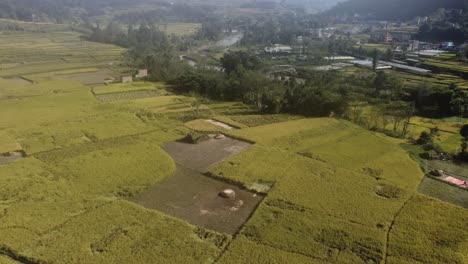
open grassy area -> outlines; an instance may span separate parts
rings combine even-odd
[[[179,36],[195,35],[201,28],[201,24],[193,23],[169,23],[165,24],[161,24],[157,26],[169,35],[173,34]]]

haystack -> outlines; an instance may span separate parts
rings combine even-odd
[[[221,197],[229,199],[234,199],[236,196],[236,194],[234,190],[230,189],[226,189],[219,193],[219,194]]]

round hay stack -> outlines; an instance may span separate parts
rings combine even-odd
[[[222,134],[219,134],[214,137],[214,138],[219,140],[220,139],[225,139],[226,137],[226,136]]]
[[[236,196],[236,194],[234,190],[230,189],[226,189],[222,191],[219,194],[221,197],[229,199],[234,199]]]

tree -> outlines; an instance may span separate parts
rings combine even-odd
[[[232,73],[236,73],[239,74],[242,69],[249,70],[258,70],[261,65],[260,59],[256,56],[247,52],[243,51],[239,51],[233,52],[229,51],[228,53],[225,53],[221,60],[222,65],[226,73],[229,75]]]
[[[376,71],[378,66],[379,54],[377,49],[375,49],[373,53],[373,57],[372,66],[373,71]]]
[[[463,138],[464,139],[468,141],[468,124],[466,124],[462,126],[460,130],[460,134]]]
[[[432,142],[431,134],[425,131],[424,131],[422,132],[421,132],[420,136],[417,141],[418,144],[421,145],[427,144],[431,142]]]
[[[453,113],[461,118],[463,118],[464,114],[465,114],[468,107],[468,99],[465,92],[456,85],[456,84],[452,83],[451,85],[450,83],[449,89],[452,93],[451,99],[450,102],[450,106]]]
[[[394,59],[394,52],[392,48],[387,48],[387,49],[385,53],[383,58],[388,61],[390,61]]]
[[[387,77],[385,72],[381,71],[379,72],[377,72],[377,74],[375,78],[374,79],[374,87],[378,90],[384,90],[386,87],[386,83]]]
[[[468,161],[468,155],[467,151],[468,145],[468,124],[464,124],[460,130],[460,134],[463,138],[462,139],[461,146],[461,150],[459,154],[458,152],[458,159],[462,161]]]

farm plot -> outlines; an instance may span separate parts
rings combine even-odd
[[[423,174],[415,163],[395,142],[366,131],[345,122],[331,119],[304,119],[232,131],[236,136],[243,137],[258,143],[245,152],[211,169],[211,173],[239,182],[250,188],[259,184],[270,185],[269,195],[243,229],[237,239],[268,252],[270,248],[282,256],[296,258],[300,255],[311,263],[380,263],[391,256],[387,248],[396,246],[397,241],[387,239],[389,233],[393,231],[394,220],[415,193]],[[236,239],[220,259],[228,263],[234,262],[231,250],[238,250],[239,243]],[[435,245],[431,249],[437,254],[447,251],[461,254],[460,247]],[[243,248],[247,256],[254,256],[258,259],[269,259],[265,256],[252,252],[253,249]],[[442,223],[433,222],[434,226],[444,230],[448,228]],[[450,221],[450,216],[441,216],[442,221]],[[403,257],[411,258],[410,253],[401,252]],[[434,257],[434,263],[445,258]],[[417,212],[413,217],[420,219]],[[460,257],[453,258],[460,262]]]
[[[78,81],[83,84],[88,85],[96,84],[100,84],[104,83],[106,79],[113,78],[114,74],[111,70],[107,69],[104,69],[93,72],[79,73],[73,73],[61,75],[60,77],[66,79],[76,81]]]
[[[173,34],[179,36],[184,36],[196,34],[201,28],[201,24],[193,23],[168,23],[166,24],[158,25],[159,28],[164,31],[169,35]]]
[[[176,174],[164,182],[135,197],[130,198],[130,200],[147,208],[158,210],[173,216],[186,220],[192,224],[220,232],[231,234],[235,234],[248,219],[262,199],[262,196],[252,193],[229,184],[203,175],[200,173],[177,165]],[[235,198],[229,199],[223,198],[218,194],[225,189],[230,189],[235,191]]]
[[[218,233],[201,230],[186,223],[157,212],[152,212],[130,203],[115,198],[133,194],[170,176],[175,168],[170,158],[158,147],[160,138],[159,134],[141,137],[91,143],[45,153],[37,156],[41,160],[29,158],[13,163],[0,166],[0,183],[2,187],[2,204],[0,229],[1,245],[16,258],[25,259],[35,262],[60,263],[64,261],[74,263],[114,263],[118,261],[160,263],[176,260],[186,263],[197,263],[210,261],[222,250],[229,237]],[[179,250],[183,245],[185,253],[177,257]],[[135,172],[130,176],[129,171]]]
[[[76,70],[90,68],[107,68],[116,61],[120,59],[120,55],[123,51],[123,49],[110,45],[89,42],[80,40],[80,33],[62,31],[64,32],[50,32],[46,33],[32,32],[12,32],[7,35],[0,35],[0,65],[9,65],[1,70],[0,76],[7,77],[15,77],[33,75],[37,78],[43,78],[48,77],[55,72],[67,70]],[[105,56],[105,58],[94,58],[94,55]]]
[[[238,129],[226,123],[211,119],[196,119],[185,123],[185,126],[193,130],[197,131],[206,132],[210,132],[227,131]]]
[[[450,203],[467,208],[468,208],[468,191],[452,186],[448,184],[435,179],[429,178],[431,177],[426,177],[421,183],[418,189],[419,192],[428,196]]]
[[[191,223],[209,229],[231,234],[235,234],[248,219],[262,199],[262,196],[250,192],[233,185],[202,175],[208,168],[219,162],[248,148],[251,144],[228,138],[212,139],[196,144],[191,144],[179,142],[172,142],[164,145],[164,149],[178,164],[175,175],[164,182],[135,197],[129,199],[150,209],[155,209],[186,220]],[[230,198],[224,198],[220,196],[220,192],[226,189],[235,190],[235,196]]]
[[[132,100],[146,98],[156,97],[161,95],[160,92],[156,91],[148,90],[147,91],[143,90],[141,91],[133,91],[127,92],[113,93],[97,95],[96,96],[97,99],[102,102],[112,102],[128,100]]]
[[[146,98],[151,97],[155,97],[167,94],[168,93],[164,90],[165,84],[163,83],[134,82],[132,83],[118,83],[95,87],[93,88],[93,92],[97,99],[102,102],[109,102],[125,100],[132,100]]]
[[[120,93],[140,91],[144,91],[161,90],[165,87],[165,83],[160,83],[140,82],[133,82],[129,83],[115,83],[104,86],[94,87],[92,92],[96,95],[102,95]]]
[[[237,140],[227,137],[220,139],[212,139],[196,144],[191,144],[180,142],[172,142],[163,146],[164,150],[172,156],[177,163],[191,169],[201,172],[206,172],[211,167],[221,162],[230,157],[240,153],[250,147],[249,143]]]
[[[436,69],[438,71],[456,73],[467,74],[468,72],[468,67],[465,63],[451,60],[439,59],[435,58],[437,59],[424,59],[424,65],[425,65],[430,68]]]
[[[443,202],[420,195],[415,195],[402,209],[401,213],[395,219],[393,228],[389,234],[389,243],[387,263],[391,264],[408,263],[450,263],[459,264],[466,263],[466,256],[468,256],[468,216],[466,209],[448,204]]]

